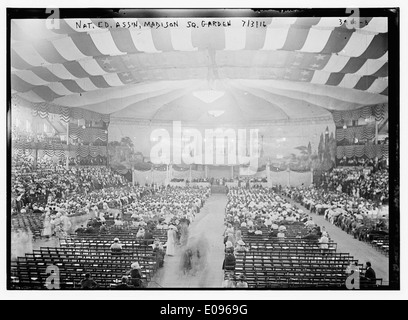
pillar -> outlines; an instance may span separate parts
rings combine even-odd
[[[313,178],[314,180],[313,174],[314,172],[312,167],[311,169],[311,175],[310,180],[310,184],[313,184]]]
[[[287,172],[287,184],[290,188],[291,185],[290,180],[290,169],[288,169]]]
[[[270,189],[272,186],[272,182],[270,168],[270,163],[268,162],[266,166],[267,180],[267,184]]]
[[[67,145],[66,162],[66,169],[69,170],[69,120],[67,123],[67,135],[66,137],[67,141]]]

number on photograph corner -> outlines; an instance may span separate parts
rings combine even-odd
[[[51,13],[51,14],[46,20],[46,28],[49,29],[60,29],[60,14],[59,9],[55,8],[47,8],[46,11],[47,14]]]
[[[346,27],[349,29],[356,29],[360,28],[360,10],[357,8],[347,8],[346,11],[346,13],[352,14],[347,19]]]

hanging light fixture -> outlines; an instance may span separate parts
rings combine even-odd
[[[225,113],[225,111],[223,110],[209,110],[208,113],[209,114],[214,117],[218,117]]]
[[[210,90],[200,90],[202,91],[197,91],[193,92],[193,94],[195,97],[208,104],[213,102],[224,96],[225,92],[224,91]]]

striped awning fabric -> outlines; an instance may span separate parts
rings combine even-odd
[[[174,115],[174,103],[182,101],[190,106],[192,93],[206,85],[209,79],[218,80],[225,91],[237,101],[241,101],[239,92],[245,92],[255,105],[260,100],[274,109],[281,109],[291,118],[291,108],[302,108],[306,102],[310,106],[330,110],[354,110],[365,106],[388,102],[388,39],[387,18],[360,18],[360,27],[352,28],[344,23],[344,18],[326,17],[300,18],[298,17],[251,19],[259,24],[253,25],[240,18],[204,19],[172,18],[150,19],[59,19],[59,29],[48,29],[45,20],[22,19],[11,21],[11,75],[12,93],[24,101],[35,104],[40,116],[45,116],[50,107],[61,108],[60,113],[68,117],[70,113],[66,108],[76,108],[82,117],[85,110],[118,117],[155,118],[163,119]],[[173,112],[161,113],[162,109],[167,107]],[[186,109],[182,108],[177,111],[184,115]],[[244,104],[242,108],[244,120],[246,112]],[[195,113],[191,119],[200,118]]]

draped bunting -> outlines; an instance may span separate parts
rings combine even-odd
[[[386,144],[382,145],[360,145],[338,146],[337,149],[337,158],[340,159],[344,157],[349,158],[357,157],[361,157],[365,156],[369,158],[377,158],[375,157],[381,158],[383,157],[388,158],[389,154],[389,146]]]
[[[45,154],[51,157],[56,156],[61,157],[66,155],[68,151],[71,157],[75,157],[79,155],[80,157],[85,158],[89,156],[94,157],[101,156],[106,157],[106,146],[69,146],[61,144],[47,144],[41,143],[13,142],[12,149],[21,150],[32,150],[36,149],[39,150],[43,150]]]
[[[106,142],[108,139],[107,131],[103,129],[97,128],[89,128],[91,127],[83,128],[74,124],[70,123],[69,126],[69,137],[72,139],[79,139],[84,142],[87,143],[92,143],[99,139],[100,140]]]
[[[388,108],[388,104],[379,104],[377,105],[367,106],[351,111],[332,111],[333,119],[337,127],[342,126],[344,121],[350,121],[354,120],[355,121],[361,118],[368,118],[374,115],[376,121],[380,121],[384,119]],[[342,140],[345,138],[341,139]]]
[[[346,139],[349,141],[353,141],[355,137],[359,140],[363,140],[366,139],[370,140],[374,138],[375,136],[375,126],[373,125],[365,125],[367,126],[349,127],[345,129],[342,128],[336,129],[336,140],[339,141]]]
[[[34,116],[40,116],[41,118],[45,118],[49,116],[49,114],[56,114],[60,116],[60,121],[68,122],[72,119],[84,119],[90,121],[102,121],[106,123],[110,122],[110,114],[103,114],[80,108],[75,108],[63,107],[55,104],[43,102],[37,103],[30,102],[26,100],[15,94],[12,97],[12,99],[14,104],[19,105],[26,107],[31,108]]]
[[[34,143],[36,142],[17,141],[13,141],[12,143],[12,147],[18,149],[28,149],[49,150],[67,150],[68,146],[65,144],[53,144],[46,142],[40,142]]]

